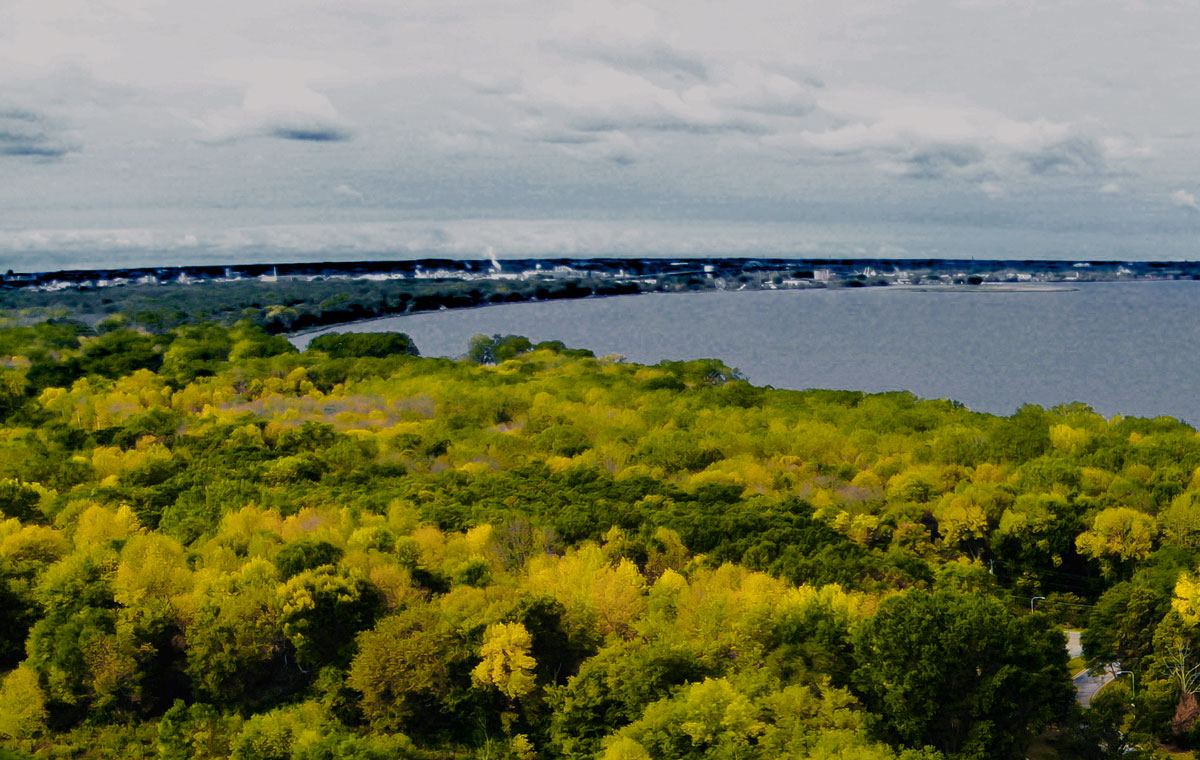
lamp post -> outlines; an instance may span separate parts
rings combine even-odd
[[[1123,674],[1127,674],[1131,676],[1131,694],[1133,698],[1136,698],[1136,676],[1132,671],[1128,670],[1120,670],[1115,673],[1116,676],[1119,676]]]
[[[1035,609],[1036,601],[1040,600],[1044,600],[1047,598],[1043,596],[1036,596],[1030,599],[1030,606],[1031,612],[1037,611]]]

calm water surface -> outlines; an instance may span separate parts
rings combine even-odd
[[[1196,425],[1200,422],[1200,401],[1195,384],[1200,375],[1200,282],[1085,283],[1067,292],[912,291],[893,288],[799,291],[708,292],[521,304],[405,316],[334,328],[329,331],[406,331],[425,355],[463,355],[470,337],[477,333],[522,334],[535,341],[560,339],[569,346],[591,348],[598,355],[618,353],[638,363],[714,356],[741,370],[751,382],[785,388],[833,388],[872,391],[909,390],[924,398],[951,398],[979,411],[1008,414],[1024,403],[1055,404],[1082,400],[1104,415],[1174,416]],[[304,346],[311,335],[295,340]]]

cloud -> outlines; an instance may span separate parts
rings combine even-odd
[[[1200,213],[1200,203],[1194,194],[1183,189],[1178,189],[1171,193],[1170,200],[1175,206],[1189,210],[1193,212]]]
[[[41,113],[21,107],[0,105],[0,156],[22,157],[46,160],[59,159],[80,149],[78,145],[65,137],[62,130],[55,121]]]
[[[652,250],[662,255],[717,255],[741,252],[756,256],[824,255],[841,258],[899,243],[889,239],[844,240],[792,226],[755,223],[492,219],[463,219],[433,223],[425,221],[279,225],[270,226],[170,229],[56,229],[7,231],[0,227],[0,251],[17,271],[46,271],[46,261],[68,254],[97,257],[92,266],[103,266],[116,250],[126,262],[139,261],[193,263],[201,256],[204,260],[234,263],[277,262],[299,259],[323,250],[334,260],[352,261],[367,258],[446,256],[476,258],[491,245],[498,258],[537,256],[636,256]]]
[[[980,164],[985,160],[986,154],[979,146],[970,144],[934,144],[914,149],[891,164],[896,173],[912,178],[931,179],[942,178],[946,176]]]
[[[467,206],[483,213],[553,216],[698,215],[701,208],[743,218],[821,217],[833,205],[839,218],[995,220],[1016,226],[1062,202],[1083,217],[1099,208],[1134,223],[1147,209],[1139,203],[1116,204],[1095,191],[1106,183],[1120,181],[1124,198],[1157,184],[1160,206],[1200,168],[1200,132],[1179,132],[1188,122],[1185,75],[1200,63],[1200,47],[1186,45],[1200,5],[1183,17],[1152,7],[1091,14],[1079,3],[992,3],[987,8],[930,2],[788,3],[765,0],[734,4],[638,0],[406,0],[402,14],[391,0],[300,1],[283,5],[265,0],[217,0],[211,4],[115,0],[14,0],[0,32],[0,161],[23,175],[0,190],[11,224],[157,224],[158,215],[227,215],[233,224],[249,224],[257,208],[270,208],[270,220],[323,218],[313,205],[328,202],[333,220],[356,200],[332,190],[341,183],[368,190],[370,205],[451,217]],[[197,154],[189,138],[229,147]],[[1061,39],[1079,40],[1077,55],[1062,56]],[[459,114],[487,123],[490,132],[459,122]],[[34,161],[70,158],[50,172]],[[405,182],[379,182],[381,169]],[[1125,42],[1129,55],[1107,55]]]
[[[307,83],[290,79],[285,76],[263,76],[260,80],[247,88],[240,108],[227,108],[209,111],[198,122],[204,133],[204,142],[219,144],[255,137],[265,137],[283,140],[319,143],[343,142],[351,139],[354,133],[326,96],[311,88]]]
[[[633,131],[710,133],[721,130],[742,128],[746,121],[737,119],[713,102],[705,87],[681,87],[656,83],[641,75],[594,62],[576,65],[562,70],[532,73],[524,79],[522,89],[511,98],[533,112],[540,112],[546,120],[574,130],[588,132]]]
[[[816,108],[812,93],[818,86],[812,76],[788,64],[759,62],[758,57],[714,51],[710,45],[683,44],[684,37],[663,16],[669,8],[593,0],[566,5],[550,22],[541,41],[510,68],[484,72],[469,68],[460,75],[475,93],[507,108],[508,119],[499,129],[529,142],[556,147],[571,157],[622,163],[679,149],[683,139],[698,138],[740,140],[757,138],[777,132],[777,125],[808,116]]]
[[[585,132],[568,131],[543,133],[533,136],[533,140],[556,148],[571,158],[587,162],[603,162],[622,167],[634,165],[648,154],[644,137],[631,135],[617,129],[615,127],[599,131]]]
[[[1109,182],[1103,185],[1098,189],[1098,193],[1106,195],[1112,195],[1119,194],[1121,190],[1120,186],[1116,183]]]
[[[598,54],[594,46],[564,56],[557,65],[532,67],[521,74],[518,85],[498,96],[517,109],[508,127],[529,141],[556,146],[570,155],[627,164],[637,157],[676,147],[680,138],[759,138],[776,133],[782,125],[806,116],[814,110],[813,84],[784,72],[749,64],[709,61],[658,45],[619,49],[611,45]]]
[[[912,179],[949,179],[974,183],[993,198],[1002,182],[1034,177],[1103,175],[1110,172],[1106,143],[1072,124],[1041,119],[1022,121],[1000,112],[939,97],[878,90],[828,87],[819,95],[815,113],[825,116],[825,124],[765,138],[764,143],[797,154],[816,151],[845,160],[872,163],[889,174]]]
[[[709,122],[700,120],[690,120],[686,117],[676,114],[663,114],[644,118],[632,118],[624,120],[583,118],[568,124],[571,129],[586,133],[624,132],[673,133],[697,135],[714,135],[724,133],[764,134],[771,131],[766,125],[748,120],[740,120],[734,119]]]
[[[655,77],[669,77],[681,80],[704,82],[710,79],[709,65],[700,57],[686,54],[663,43],[655,43],[631,48],[600,48],[576,51],[576,54],[593,58],[617,69]]]
[[[1107,163],[1104,149],[1099,142],[1092,138],[1080,135],[1076,135],[1067,139],[1047,145],[1034,152],[1025,154],[1022,158],[1031,173],[1037,175],[1060,174],[1097,174],[1105,171]]]
[[[999,183],[991,181],[984,181],[979,183],[978,189],[990,198],[995,199],[1004,197],[1007,193],[1005,187]]]
[[[594,143],[600,141],[602,138],[594,134],[590,134],[571,132],[557,132],[532,136],[531,139],[540,142],[555,145],[585,145]]]
[[[988,144],[1013,150],[1033,150],[1070,136],[1070,126],[1042,120],[1030,121],[1014,120],[997,111],[963,103],[948,98],[872,88],[830,87],[818,97],[818,107],[837,118],[829,128],[805,131],[804,136],[814,147],[833,152],[910,149],[916,146],[934,144]]]
[[[503,147],[494,139],[491,131],[472,127],[468,125],[462,128],[440,129],[430,132],[426,137],[430,144],[440,152],[451,155],[468,155],[486,153],[493,155],[499,155],[505,152]]]
[[[347,184],[340,184],[333,188],[333,194],[356,201],[362,201],[365,197],[364,193]]]
[[[268,136],[280,139],[313,142],[337,142],[349,140],[351,136],[350,130],[337,126],[313,124],[309,125],[301,125],[295,122],[290,124],[279,124],[269,127],[266,132]]]

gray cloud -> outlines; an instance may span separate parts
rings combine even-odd
[[[374,218],[399,201],[405,214],[456,217],[466,208],[512,216],[696,215],[701,201],[732,218],[825,218],[822,204],[837,204],[839,219],[877,218],[879,197],[897,197],[895,219],[1025,219],[1015,209],[1041,209],[1070,196],[1072,220],[1121,217],[1129,230],[1158,212],[1173,211],[1188,234],[1200,191],[1188,184],[1200,171],[1200,131],[1188,129],[1187,73],[1200,65],[1200,48],[1189,44],[1200,6],[1168,11],[1145,3],[1093,13],[1079,3],[930,2],[784,3],[756,0],[740,4],[590,0],[565,3],[410,0],[401,14],[386,0],[343,0],[334,10],[319,2],[168,3],[142,14],[127,0],[58,0],[17,3],[0,46],[0,163],[15,179],[0,185],[0,204],[27,225],[152,227],[195,215],[227,218],[214,227],[253,223],[258,217],[312,221]],[[1096,189],[1118,180],[1124,203],[1097,196]],[[367,192],[360,204],[353,192],[329,192],[341,184]],[[1060,41],[1069,35],[1081,43],[1065,56]],[[200,156],[194,141],[223,145]],[[297,149],[315,160],[296,163]]]
[[[321,143],[326,142],[340,142],[349,140],[352,136],[348,130],[332,126],[292,126],[279,125],[268,128],[266,135],[280,139]]]
[[[1096,174],[1105,171],[1107,164],[1104,150],[1095,139],[1084,136],[1075,136],[1049,145],[1035,152],[1026,154],[1022,157],[1030,172],[1036,175],[1074,174]]]
[[[201,142],[215,145],[226,144],[249,138],[264,137],[282,140],[318,143],[345,142],[353,137],[352,130],[327,97],[296,77],[292,71],[276,71],[273,77],[263,71],[260,80],[247,87],[240,107],[229,106],[207,112],[197,122],[204,132]]]
[[[520,85],[500,97],[516,110],[509,125],[530,142],[555,145],[574,157],[627,164],[655,153],[672,138],[762,138],[786,128],[817,110],[812,94],[816,84],[782,69],[741,62],[710,62],[662,44],[645,44],[566,47],[560,43],[543,48],[557,52],[561,65],[552,70],[526,71],[518,80]]]
[[[899,163],[903,168],[903,176],[922,179],[939,179],[959,170],[982,163],[987,156],[979,146],[966,144],[944,144],[925,146],[914,151],[901,159]]]
[[[767,103],[753,103],[741,106],[741,110],[768,116],[795,117],[806,117],[816,112],[817,108],[815,100],[807,98],[785,102]]]
[[[646,119],[632,118],[623,121],[609,120],[577,120],[571,122],[570,127],[575,130],[587,133],[630,132],[671,133],[683,133],[695,135],[711,135],[725,133],[739,133],[757,135],[767,134],[771,131],[764,125],[742,120],[733,119],[726,121],[714,122],[692,121],[672,116]]]
[[[59,159],[68,154],[79,150],[78,145],[65,138],[60,127],[50,118],[40,113],[28,109],[12,106],[0,106],[0,155],[48,160]]]
[[[606,64],[614,68],[646,76],[651,79],[666,77],[706,82],[710,80],[710,73],[708,64],[698,56],[692,56],[663,44],[652,44],[620,48],[589,48],[577,49],[568,52],[583,58],[589,58]]]
[[[559,133],[546,133],[535,136],[532,139],[536,142],[557,145],[584,145],[598,142],[600,138],[592,134],[581,134],[573,132],[563,132]]]

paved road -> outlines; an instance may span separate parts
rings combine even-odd
[[[1067,642],[1067,649],[1069,658],[1073,659],[1082,656],[1081,635],[1081,631],[1066,630]]]
[[[1073,676],[1073,681],[1077,692],[1076,700],[1082,707],[1089,707],[1092,699],[1101,688],[1116,677],[1112,674],[1117,668],[1116,664],[1111,664],[1099,675],[1093,676],[1086,670],[1081,671]],[[1066,631],[1068,656],[1073,659],[1082,656],[1082,649],[1080,641],[1080,631]]]
[[[1076,700],[1082,707],[1089,707],[1092,699],[1103,686],[1115,679],[1111,671],[1113,666],[1109,665],[1099,676],[1094,676],[1085,670],[1075,675],[1073,679],[1077,692]]]

